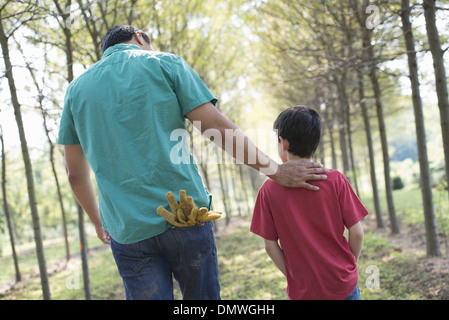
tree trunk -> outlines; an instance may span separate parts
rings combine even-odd
[[[90,284],[89,276],[88,259],[88,251],[87,240],[85,235],[84,220],[84,213],[83,209],[79,203],[77,203],[78,215],[79,232],[80,242],[80,248],[82,264],[83,276],[83,284],[85,296],[86,300],[92,300]]]
[[[22,153],[26,174],[29,201],[32,218],[35,243],[36,247],[36,252],[39,266],[42,290],[44,299],[47,300],[51,299],[49,284],[41,232],[39,215],[37,205],[34,183],[33,171],[24,129],[21,111],[21,107],[19,103],[12,70],[12,66],[9,54],[8,39],[4,31],[3,23],[0,19],[0,40],[5,64],[6,76],[8,80],[12,103],[18,128],[21,145]]]
[[[83,279],[83,284],[85,295],[86,300],[92,300],[91,292],[89,272],[88,265],[88,257],[87,252],[88,248],[85,234],[84,221],[84,212],[80,204],[75,200],[77,208],[79,220],[78,229],[79,229],[80,245],[80,252],[82,261]],[[71,28],[67,25],[67,21],[70,19],[70,15],[65,11],[63,11],[58,0],[53,0],[57,8],[58,12],[62,19],[62,22],[60,22],[61,29],[63,30],[65,42],[65,47],[67,70],[67,82],[70,83],[74,80],[73,63],[73,52]],[[68,0],[66,6],[68,9],[71,5],[72,1]]]
[[[7,198],[6,183],[6,157],[4,147],[4,142],[3,131],[0,125],[0,135],[2,162],[2,190],[3,202],[4,212],[7,222],[7,226],[10,237],[10,241],[13,259],[15,268],[16,282],[21,281],[21,275],[18,262],[18,259],[15,248],[15,241],[14,236],[8,204]]]
[[[426,145],[426,136],[421,95],[420,94],[420,88],[416,55],[414,40],[410,18],[410,5],[409,0],[401,0],[402,6],[401,12],[402,26],[407,51],[409,70],[409,76],[411,84],[413,105],[414,109],[418,151],[420,167],[420,173],[422,194],[426,233],[427,255],[432,256],[441,256],[439,241],[438,231],[433,203],[432,188],[431,178]]]
[[[372,65],[369,74],[375,96],[377,116],[378,122],[381,141],[383,160],[386,194],[388,206],[388,210],[389,214],[392,232],[396,234],[400,233],[399,226],[397,219],[396,214],[393,196],[393,191],[391,178],[390,173],[389,155],[388,148],[388,143],[387,139],[385,123],[384,118],[383,104],[381,99],[381,95],[380,88],[375,68],[375,65]]]
[[[231,165],[233,166],[229,168],[233,189],[233,203],[234,201],[237,207],[238,215],[238,216],[242,216],[242,209],[240,205],[243,199],[243,192],[238,190],[239,189],[239,185],[235,170],[236,169],[235,165]]]
[[[370,122],[367,108],[366,103],[366,99],[364,89],[363,70],[360,66],[358,69],[358,87],[360,103],[365,129],[368,150],[369,154],[370,170],[371,183],[373,192],[373,199],[376,217],[377,223],[377,228],[384,228],[384,224],[377,183],[374,154],[373,142]]]
[[[222,169],[221,164],[217,164],[217,167],[219,175],[219,180],[221,188],[222,194],[222,199],[226,214],[226,225],[228,225],[230,221],[230,216],[231,212],[229,204],[229,200],[227,190],[227,183],[225,183],[225,177],[223,177]]]
[[[349,181],[352,182],[349,175],[350,171],[350,167],[348,153],[346,134],[346,130],[345,126],[346,122],[345,115],[346,117],[346,110],[347,104],[345,100],[346,99],[345,90],[345,86],[342,80],[338,79],[336,82],[337,89],[339,101],[338,116],[338,123],[340,144],[341,154],[343,166],[343,172],[345,176],[347,176]]]
[[[334,112],[333,98],[329,97],[328,101],[326,103],[326,110],[323,114],[323,119],[326,126],[329,137],[329,141],[331,149],[331,164],[332,162],[331,168],[333,169],[337,169],[337,160],[335,146],[334,138],[333,125],[333,120],[334,118],[332,112]]]
[[[382,149],[386,194],[391,228],[393,233],[400,233],[399,226],[396,214],[394,203],[389,161],[388,145],[384,117],[383,105],[382,103],[381,92],[376,70],[376,62],[373,50],[373,46],[371,43],[372,29],[368,29],[365,24],[367,20],[368,16],[365,11],[369,4],[368,0],[363,0],[362,10],[359,10],[357,0],[351,0],[351,6],[355,12],[358,21],[363,34],[362,39],[362,59],[369,67],[369,76],[374,94]]]
[[[438,103],[440,115],[440,119],[442,134],[445,159],[446,181],[449,181],[449,108],[448,91],[444,61],[444,53],[441,46],[438,30],[436,26],[435,11],[435,0],[424,0],[423,3],[424,13],[426,24],[427,35],[430,49],[432,56],[434,69],[436,90],[438,99]]]
[[[66,260],[69,261],[71,256],[68,238],[67,222],[65,209],[63,203],[63,199],[60,185],[59,180],[57,174],[55,161],[54,156],[54,144],[50,136],[50,129],[48,128],[46,111],[45,110],[43,104],[44,95],[41,87],[39,84],[34,71],[30,64],[26,60],[25,55],[19,43],[17,41],[18,48],[22,55],[26,63],[26,66],[32,78],[38,94],[37,101],[38,99],[39,108],[42,114],[43,120],[43,126],[49,145],[50,149],[50,153],[49,157],[51,164],[53,174],[55,181],[62,218],[63,228],[63,233],[65,245],[66,255]],[[45,56],[46,64],[47,62],[47,57]],[[45,86],[45,83],[42,85]]]
[[[250,188],[250,186],[247,186],[244,179],[243,172],[243,166],[238,164],[237,164],[239,172],[241,187],[242,185],[242,189],[244,196],[244,197],[246,204],[247,216],[248,214],[251,215],[252,213],[252,211],[250,207],[250,196],[248,193],[248,188]]]

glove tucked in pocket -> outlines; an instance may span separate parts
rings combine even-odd
[[[167,199],[172,212],[170,212],[162,206],[157,207],[157,214],[162,217],[171,224],[175,226],[182,227],[191,226],[199,224],[203,224],[205,221],[209,221],[219,219],[222,213],[215,211],[210,211],[204,207],[198,209],[195,205],[192,197],[187,197],[185,190],[179,190],[180,199],[179,204],[171,191],[166,194]]]

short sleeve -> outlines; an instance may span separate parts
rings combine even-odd
[[[173,66],[172,73],[174,85],[174,90],[183,114],[185,116],[188,112],[205,103],[210,102],[216,105],[217,101],[218,101],[198,75],[195,72],[182,58],[176,56],[175,62]]]
[[[59,131],[58,138],[58,144],[65,145],[75,145],[80,143],[76,130],[73,117],[70,106],[69,101],[68,94],[67,92],[64,101],[64,106],[61,118]]]
[[[275,241],[279,239],[278,235],[273,218],[273,217],[265,184],[260,189],[257,197],[250,227],[250,231],[260,236],[265,239]]]
[[[352,187],[346,177],[341,173],[341,184],[339,196],[340,207],[343,216],[343,220],[344,224],[348,229],[360,221],[369,214],[368,210],[367,210],[358,197],[355,193]]]

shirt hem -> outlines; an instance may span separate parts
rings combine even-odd
[[[218,101],[217,97],[211,96],[207,97],[205,96],[200,99],[198,99],[193,102],[182,108],[182,112],[185,117],[188,112],[189,112],[203,104],[210,102],[215,106]]]

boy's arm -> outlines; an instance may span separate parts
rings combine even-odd
[[[359,222],[354,225],[348,229],[348,240],[351,251],[354,255],[358,261],[359,258],[362,250],[364,235],[363,226],[362,228],[361,222]]]
[[[270,257],[279,270],[286,276],[286,268],[285,263],[284,256],[283,252],[278,243],[278,241],[275,241],[264,239],[265,249],[267,253]]]

